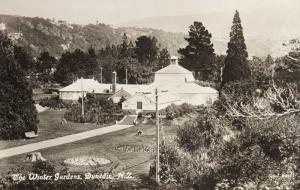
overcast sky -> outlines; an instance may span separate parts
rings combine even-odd
[[[143,18],[161,16],[169,16],[204,13],[209,12],[231,11],[238,8],[241,11],[247,11],[274,6],[279,6],[284,8],[294,6],[299,6],[300,0],[0,0],[0,14],[11,14],[31,17],[36,16],[66,20],[72,23],[84,24],[93,23],[97,20],[103,23],[110,24],[114,24]]]

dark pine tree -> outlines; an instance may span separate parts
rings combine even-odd
[[[167,49],[165,48],[161,50],[160,51],[158,57],[158,62],[156,66],[155,70],[158,70],[169,65],[170,63],[170,59],[171,57]]]
[[[72,60],[73,58],[73,54],[67,51],[68,52],[63,53],[60,59],[55,72],[54,75],[56,82],[57,82],[63,85],[67,85],[71,83],[76,77],[74,73],[77,71],[75,65]]]
[[[99,64],[100,70],[102,67],[102,82],[106,83],[110,83],[112,80],[112,72],[115,71],[116,65],[118,58],[118,53],[115,46],[106,46],[106,47],[100,50],[97,56]],[[98,81],[101,77],[101,72],[98,77]]]
[[[89,78],[97,76],[98,71],[99,72],[98,68],[98,64],[97,57],[96,53],[93,47],[89,47],[87,52],[86,55],[87,56],[85,66],[85,77],[88,77]]]
[[[141,64],[146,65],[154,65],[157,60],[159,48],[157,45],[157,40],[155,37],[141,36],[137,38],[136,43],[135,53],[138,60]]]
[[[201,22],[194,22],[189,28],[189,37],[184,39],[189,43],[185,48],[179,49],[179,53],[182,55],[182,59],[180,61],[183,66],[195,73],[197,79],[208,81],[212,78],[214,59],[215,56],[214,51],[213,44],[211,43],[211,39],[212,35],[206,29]]]
[[[25,48],[17,46],[14,46],[14,55],[15,59],[22,68],[26,75],[33,73],[34,67],[35,66],[33,58],[30,55],[25,49]]]
[[[245,41],[243,34],[243,29],[241,24],[241,20],[238,11],[236,11],[234,16],[233,23],[232,28],[231,26],[230,39],[228,46],[227,55],[225,59],[225,66],[223,72],[222,83],[224,84],[231,81],[236,81],[248,79],[251,77],[251,73],[250,68],[247,62],[248,53],[247,53]]]
[[[24,133],[30,131],[37,131],[37,124],[38,122],[36,109],[34,105],[34,101],[32,99],[32,90],[26,80],[22,66],[18,62],[15,56],[14,51],[14,47],[10,39],[5,35],[1,33],[0,36],[0,97],[0,137],[3,139],[15,139],[24,137]]]
[[[56,69],[57,63],[57,62],[56,58],[50,55],[49,52],[42,52],[38,58],[37,57],[36,69],[37,73],[40,73],[39,78],[39,80],[44,82],[48,82],[52,80],[52,72],[55,67]]]
[[[124,33],[122,38],[122,42],[119,46],[118,48],[119,50],[119,55],[118,60],[116,60],[115,68],[114,68],[117,73],[118,77],[118,82],[122,83],[126,83],[126,70],[128,75],[130,73],[133,71],[130,71],[131,67],[131,65],[135,63],[134,61],[133,63],[133,57],[134,55],[132,49],[132,43],[130,43],[126,34],[127,33]],[[129,78],[127,74],[127,83]]]
[[[130,56],[129,47],[129,43],[128,38],[125,32],[122,37],[122,43],[120,45],[120,58],[128,57]]]
[[[91,78],[97,76],[97,72],[100,72],[100,64],[98,64],[97,56],[94,49],[90,47],[87,52],[83,52],[83,51],[79,49],[75,49],[74,52],[67,52],[63,53],[60,59],[55,72],[54,75],[56,82],[57,82],[63,85],[67,85],[70,84],[77,78],[83,77],[84,78]]]

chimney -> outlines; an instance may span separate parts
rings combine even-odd
[[[115,70],[112,74],[112,93],[115,94],[116,90],[116,82],[117,78],[116,80],[117,74]]]
[[[171,56],[171,64],[178,65],[178,57],[176,56]]]

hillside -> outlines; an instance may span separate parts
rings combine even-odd
[[[93,25],[95,24],[84,25],[70,24],[63,21],[57,21],[35,17],[35,18],[16,16],[4,15],[0,15],[0,30],[4,30],[16,44],[26,47],[33,56],[37,56],[40,52],[47,51],[58,57],[65,51],[71,51],[77,48],[85,50],[91,46],[96,49],[100,49],[108,45],[117,44],[121,42],[121,37],[125,31],[129,37],[134,42],[138,36],[145,35],[150,35],[156,37],[162,48],[167,48],[172,54],[176,53],[178,48],[184,45],[184,35],[181,33],[176,33],[166,32],[157,29],[141,28],[127,27],[113,28],[108,25],[102,24]]]
[[[289,9],[278,7],[271,7],[268,9],[259,9],[246,12],[240,10],[240,14],[246,38],[251,39],[265,39],[263,38],[278,39],[291,38],[300,34],[300,13],[297,7]],[[149,27],[152,28],[161,29],[165,31],[188,33],[188,26],[194,21],[198,21],[202,22],[215,38],[228,38],[232,22],[234,11],[227,11],[225,12],[220,12],[206,13],[191,15],[185,15],[153,17],[135,20],[119,24],[119,26]]]
[[[212,34],[214,47],[217,54],[225,54],[226,52],[229,32],[231,24],[231,15],[223,13],[219,15],[206,14],[200,18],[194,15],[175,17],[164,17],[144,19],[139,21],[125,24],[119,27],[114,27],[104,24],[92,24],[86,25],[70,24],[64,21],[56,21],[37,17],[33,18],[28,17],[5,15],[0,15],[0,30],[6,31],[10,37],[17,44],[26,47],[35,58],[40,52],[47,51],[58,58],[64,51],[71,51],[77,48],[84,50],[91,46],[97,50],[109,45],[120,43],[123,33],[126,32],[129,38],[134,42],[136,38],[142,35],[150,35],[156,37],[162,48],[167,48],[171,54],[177,54],[177,50],[186,45],[184,38],[186,34],[177,30],[170,32],[165,32],[175,27],[182,28],[187,34],[188,26],[195,20],[202,20]],[[250,37],[252,33],[248,34],[247,23],[245,29],[246,43],[250,57],[255,55],[261,57],[270,54],[275,57],[281,56],[286,54],[288,49],[281,45],[288,41],[292,35],[278,38],[256,37]],[[278,31],[276,34],[279,35]]]
[[[286,48],[281,45],[289,40],[300,36],[300,16],[299,7],[283,7],[274,5],[273,7],[269,7],[246,12],[244,11],[240,11],[244,33],[248,49],[250,55],[263,56],[270,54],[276,57],[286,54]],[[188,33],[188,26],[194,22],[192,21],[201,21],[204,25],[212,34],[214,44],[217,53],[224,53],[226,50],[226,44],[228,40],[234,11],[230,11],[226,12],[207,13],[192,15],[163,16],[159,17],[154,17],[135,20],[119,24],[119,26],[148,27],[165,30],[166,31]]]

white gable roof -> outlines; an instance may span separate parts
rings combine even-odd
[[[79,92],[83,91],[86,92],[90,92],[99,88],[100,83],[97,81],[93,79],[84,79],[82,78],[75,81],[75,82],[59,90],[59,91],[64,92]]]
[[[149,85],[145,85],[133,84],[116,84],[117,91],[118,90],[123,89],[130,94],[133,95],[139,92],[144,92],[145,90],[146,89],[147,89]]]
[[[112,84],[101,83],[100,82],[98,86],[94,91],[94,93],[101,93],[99,94],[104,93],[110,93],[112,90]]]
[[[155,72],[157,74],[192,74],[192,72],[188,70],[177,64],[171,64]]]
[[[156,72],[155,73],[154,81],[157,83],[174,83],[191,82],[195,81],[195,79],[192,72],[184,68],[176,63],[172,63],[169,65],[161,69]]]
[[[180,102],[181,101],[180,97],[177,96],[171,93],[165,92],[159,94],[158,102],[159,106],[161,104],[171,104],[176,102]],[[144,93],[137,93],[129,98],[130,99],[125,100],[124,103],[129,102],[137,97],[144,97],[149,100],[152,104],[155,104],[156,100],[155,101],[155,96],[154,92],[148,94]]]
[[[158,100],[158,104],[173,103],[177,101],[180,101],[181,99],[181,98],[169,92],[161,92],[160,94],[159,92]],[[151,101],[155,103],[156,102],[155,98],[156,100],[155,96],[154,92],[150,94],[145,94],[145,96],[151,100]]]
[[[204,87],[197,84],[193,82],[189,83],[159,83],[153,82],[155,83],[150,84],[146,90],[145,91],[145,92],[149,92],[154,91],[155,88],[159,88],[157,89],[168,91],[168,92],[178,94],[176,93],[192,94],[196,94],[194,93],[201,94],[218,94],[218,91],[213,88],[209,87]]]
[[[115,97],[122,97],[127,98],[132,96],[132,95],[122,88],[121,89],[116,92],[116,93],[109,97],[109,99],[111,99]]]

